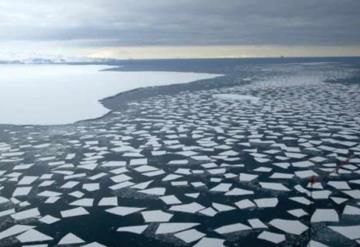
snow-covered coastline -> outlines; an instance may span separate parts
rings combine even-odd
[[[200,80],[213,78],[220,75],[215,74],[184,72],[161,72],[145,71],[147,72],[101,71],[112,67],[104,65],[15,65],[0,65],[0,106],[0,124],[33,124],[44,125],[67,124],[82,120],[96,118],[100,117],[109,111],[98,101],[104,98],[109,97],[118,93],[142,87],[154,86],[158,86],[190,82]]]

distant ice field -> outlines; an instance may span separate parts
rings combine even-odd
[[[29,124],[46,125],[67,124],[82,120],[96,118],[100,117],[109,111],[98,101],[104,98],[126,91],[142,87],[168,85],[172,84],[185,83],[205,79],[209,79],[221,76],[216,74],[197,73],[187,72],[154,72],[150,71],[142,72],[101,71],[110,68],[110,66],[98,65],[0,65],[0,124]]]

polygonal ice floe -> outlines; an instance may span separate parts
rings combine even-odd
[[[14,191],[12,195],[12,197],[14,197],[25,196],[29,194],[32,189],[32,187],[30,186],[26,187],[17,187]]]
[[[230,183],[221,183],[219,184],[214,187],[210,189],[210,191],[215,192],[225,192],[229,191],[230,187],[231,189],[232,184]]]
[[[65,218],[79,216],[86,215],[90,213],[85,209],[82,207],[78,207],[76,208],[75,208],[67,210],[60,211],[62,217]]]
[[[307,212],[306,212],[302,209],[294,209],[292,210],[288,210],[287,212],[292,215],[299,218],[308,214]]]
[[[345,181],[329,181],[328,184],[329,185],[337,189],[342,190],[349,190],[351,189],[347,182]]]
[[[298,235],[300,235],[308,229],[308,227],[299,221],[295,220],[276,219],[275,219],[271,221],[270,220],[269,224],[287,233]]]
[[[58,192],[49,191],[47,190],[42,192],[38,194],[37,195],[37,196],[46,197],[58,197],[62,194]]]
[[[0,217],[1,217],[13,214],[15,213],[15,209],[13,208],[9,209],[1,211],[0,212]]]
[[[329,197],[332,193],[332,191],[326,190],[321,190],[317,191],[312,191],[311,193],[311,197],[314,199],[328,199]]]
[[[38,179],[38,176],[24,176],[18,183],[18,185],[29,185],[31,184]]]
[[[146,165],[148,164],[148,160],[146,158],[142,158],[140,159],[134,159],[130,160],[130,166],[137,166]]]
[[[328,247],[328,245],[323,244],[317,241],[312,240],[308,243],[307,247]]]
[[[161,200],[168,205],[178,204],[182,202],[175,196],[173,195],[166,195],[168,196],[164,196],[160,197]]]
[[[8,199],[4,197],[0,196],[0,204],[3,204],[9,202],[9,199]]]
[[[347,198],[337,197],[331,197],[329,198],[337,204],[341,204],[349,200]]]
[[[141,234],[147,229],[148,225],[137,225],[139,226],[134,226],[120,227],[116,230],[119,232],[128,232],[137,234]]]
[[[121,174],[111,177],[111,180],[116,183],[119,183],[127,181],[132,179],[132,177],[130,177],[125,174]]]
[[[277,198],[263,198],[259,199],[255,199],[254,201],[257,207],[260,208],[265,208],[276,207],[278,203],[279,202]]]
[[[349,205],[346,205],[343,212],[343,215],[360,215],[360,208]]]
[[[53,238],[38,231],[34,229],[31,229],[21,234],[16,237],[21,243],[39,242],[54,240],[53,239]]]
[[[212,238],[204,237],[198,242],[193,246],[196,247],[224,247],[223,243],[224,243],[225,240],[216,238]]]
[[[240,172],[239,179],[242,182],[248,182],[253,180],[257,178],[259,176],[255,174],[241,173]]]
[[[198,223],[160,223],[155,233],[156,234],[164,234],[173,233],[185,230],[194,227],[200,224]]]
[[[290,163],[292,164],[292,166],[299,168],[307,168],[315,165],[314,164],[314,163],[310,161],[300,161],[298,162],[294,162]]]
[[[302,171],[296,171],[295,174],[297,177],[304,179],[302,178],[307,178],[314,177],[312,176],[318,177],[318,174],[311,170],[304,170]]]
[[[68,245],[84,243],[84,240],[83,240],[77,236],[72,233],[69,233],[63,237],[58,243],[58,245]]]
[[[356,189],[355,190],[341,191],[344,193],[355,199],[360,199],[360,190]]]
[[[70,202],[70,205],[75,206],[88,207],[92,207],[93,205],[94,199],[90,198],[83,198],[72,202],[71,204]]]
[[[205,208],[205,207],[200,204],[196,202],[194,202],[187,204],[183,204],[179,205],[171,206],[169,210],[172,211],[182,212],[187,213],[195,213]]]
[[[69,181],[67,182],[60,187],[60,188],[65,189],[70,189],[74,187],[78,184],[80,183],[77,181]]]
[[[47,224],[51,224],[56,222],[60,220],[59,218],[54,217],[50,215],[47,215],[39,219],[40,222]]]
[[[207,216],[213,216],[217,214],[218,212],[211,207],[209,207],[204,209],[200,211],[199,212],[199,213]]]
[[[112,190],[119,190],[124,188],[129,187],[135,184],[132,182],[127,181],[125,182],[120,183],[110,186],[109,188]]]
[[[289,191],[289,189],[281,183],[269,182],[261,182],[258,184],[260,184],[262,188],[271,190],[280,191]]]
[[[12,218],[16,220],[21,220],[31,218],[39,217],[40,215],[40,213],[38,209],[36,208],[31,208],[33,209],[29,209],[21,211],[11,215]]]
[[[139,190],[138,192],[150,195],[154,195],[161,196],[165,194],[166,193],[166,189],[162,187],[158,187],[156,188],[152,188],[143,190]]]
[[[1,232],[0,233],[0,240],[4,239],[8,237],[16,235],[29,230],[35,228],[35,226],[25,225],[14,225]]]
[[[98,206],[117,206],[118,204],[118,199],[115,195],[115,197],[104,197],[98,202]]]
[[[52,204],[59,200],[61,198],[59,197],[48,197],[45,201],[46,204]]]
[[[247,190],[239,188],[235,188],[225,193],[225,196],[235,196],[250,195],[254,194],[254,192],[250,190]]]
[[[237,208],[228,205],[217,203],[212,203],[212,205],[217,211],[222,212],[230,211],[235,209]]]
[[[204,237],[205,235],[204,233],[197,231],[199,230],[194,229],[190,229],[182,232],[176,233],[174,236],[180,239],[186,243],[190,243],[200,239]]]
[[[329,226],[330,229],[338,233],[339,233],[347,238],[352,240],[359,239],[360,237],[360,225],[354,225],[350,226]]]
[[[260,219],[254,218],[256,219],[249,219],[248,221],[252,229],[257,229],[268,228]]]
[[[97,242],[91,242],[93,243],[89,243],[81,246],[82,247],[106,247],[106,246],[101,244]]]
[[[235,204],[239,209],[243,209],[255,207],[256,206],[253,202],[248,199],[245,199],[241,200],[235,203]]]
[[[253,96],[249,95],[231,94],[214,94],[213,97],[221,100],[230,101],[240,101],[249,102],[255,104],[256,104],[259,102],[260,98]]]
[[[266,240],[273,243],[278,244],[284,241],[285,241],[285,235],[283,234],[279,234],[267,231],[264,231],[260,234],[259,234],[257,238],[260,239]]]
[[[275,172],[268,178],[275,179],[290,179],[294,177],[294,174],[284,173]]]
[[[305,205],[309,205],[313,203],[313,202],[304,197],[290,197],[289,199],[294,201]]]
[[[138,212],[143,210],[147,208],[133,207],[118,206],[116,207],[105,210],[106,212],[117,215],[124,216]]]
[[[181,175],[173,174],[169,174],[163,178],[162,181],[171,181],[176,179],[179,178],[184,177]]]
[[[220,234],[226,234],[236,232],[248,230],[252,230],[251,229],[250,227],[240,223],[236,223],[234,224],[226,225],[215,229],[214,231]]]
[[[337,212],[333,209],[323,209],[317,208],[311,217],[311,221],[312,223],[323,222],[338,222],[339,220],[339,216]]]
[[[143,183],[136,184],[132,186],[131,187],[131,188],[136,189],[143,190],[147,188],[153,181],[154,180],[148,180],[150,181],[141,182]]]
[[[141,212],[142,215],[146,223],[147,222],[168,222],[173,216],[173,214],[167,213],[160,210],[152,210],[150,211],[145,211]]]

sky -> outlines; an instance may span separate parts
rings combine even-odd
[[[0,0],[0,59],[39,56],[50,56],[103,58],[143,58],[242,57],[293,56],[323,56],[360,55],[360,0],[229,0],[77,0],[63,0],[59,1],[49,0]]]

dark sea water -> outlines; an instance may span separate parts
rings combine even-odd
[[[27,245],[56,246],[68,238],[71,246],[248,246],[303,246],[321,244],[332,246],[356,246],[360,228],[360,83],[360,58],[279,58],[274,59],[221,59],[201,60],[107,61],[108,65],[122,65],[116,70],[129,71],[173,71],[223,74],[223,77],[167,86],[143,88],[121,93],[100,102],[111,111],[101,118],[60,126],[0,125],[0,246],[23,246]],[[193,223],[198,225],[163,234],[157,232],[165,223]],[[145,226],[141,233],[117,231],[118,227]],[[109,197],[118,199],[116,205],[100,206],[99,201]],[[79,208],[84,215],[64,217],[64,211]],[[245,95],[259,98],[257,103],[240,99]],[[123,216],[124,207],[141,209]],[[167,204],[164,196],[176,197],[174,204]],[[56,222],[47,225],[49,216],[56,218]],[[25,230],[13,231],[20,226],[30,226]],[[344,227],[346,234],[334,227]],[[255,227],[254,218],[261,226]]]

